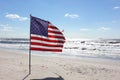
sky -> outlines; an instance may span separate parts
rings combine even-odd
[[[49,21],[60,29],[61,31],[64,30],[63,34],[64,34],[66,38],[73,39],[96,39],[101,38],[120,39],[120,0],[0,0],[0,38],[29,38],[30,32],[30,14],[33,16]]]

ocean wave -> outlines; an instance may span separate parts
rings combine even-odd
[[[100,40],[101,39],[97,40],[67,40],[65,44],[64,45],[63,51],[62,54],[65,55],[75,56],[88,55],[92,55],[96,56],[97,55],[99,57],[103,56],[105,58],[109,57],[113,57],[119,59],[120,55],[120,39],[106,39]],[[7,38],[3,39],[4,38],[0,39],[0,47],[3,48],[9,49],[24,50],[29,50],[29,39],[23,39],[15,38],[13,39]],[[107,57],[106,56],[107,54]]]

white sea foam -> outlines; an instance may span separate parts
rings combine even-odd
[[[67,40],[65,44],[64,45],[63,51],[60,55],[65,56],[77,56],[77,57],[82,56],[86,56],[99,57],[106,58],[119,59],[120,61],[120,39],[112,39],[96,40],[85,40],[75,39],[77,40],[73,39],[75,40],[71,39],[73,40]],[[29,48],[29,40],[27,39],[0,39],[0,48],[16,50],[25,50],[23,51],[27,50],[28,52]],[[58,55],[60,54],[58,53],[59,54],[54,54],[47,52],[46,56],[47,55]],[[38,54],[42,54],[42,52],[34,52],[32,53]]]

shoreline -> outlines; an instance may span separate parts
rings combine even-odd
[[[48,56],[55,57],[59,57],[63,58],[61,57],[66,58],[68,58],[75,59],[73,58],[78,59],[83,59],[96,60],[103,60],[114,61],[118,61],[119,63],[120,59],[120,56],[117,54],[108,54],[110,55],[106,54],[99,54],[101,55],[95,54],[81,54],[77,55],[67,54],[69,53],[65,54],[65,52],[63,53],[48,53],[50,52],[46,53],[38,51],[31,51],[31,56]],[[23,54],[27,54],[28,55],[29,54],[29,50],[25,50],[13,49],[15,50],[3,48],[1,49],[0,50],[12,52],[20,52],[20,55],[22,53]]]

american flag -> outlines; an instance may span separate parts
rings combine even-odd
[[[55,26],[53,25],[48,21],[43,20],[39,18],[31,16],[30,29],[30,43],[31,47],[30,45],[30,50],[45,51],[60,52],[62,52],[63,45],[65,42],[65,38],[61,31]]]

